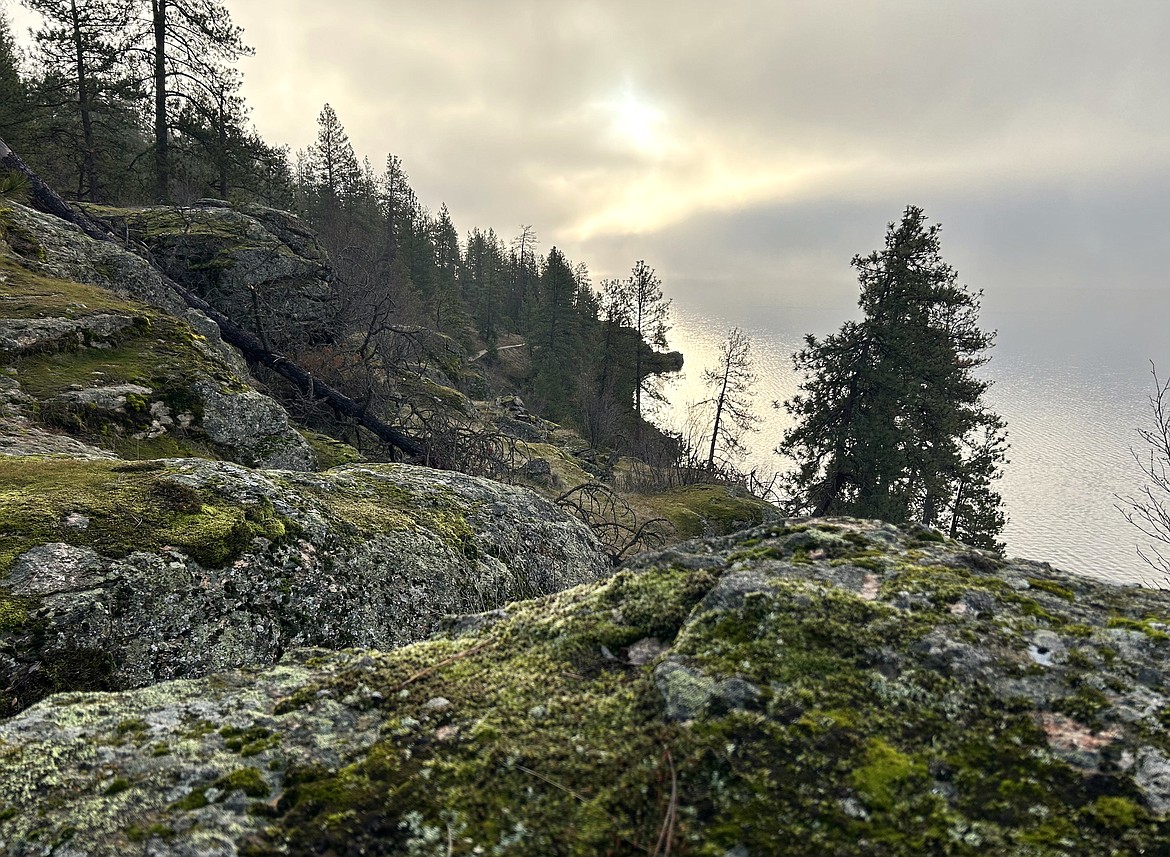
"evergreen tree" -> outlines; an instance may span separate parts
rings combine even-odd
[[[514,328],[518,330],[526,326],[533,284],[537,277],[536,249],[537,241],[535,233],[531,225],[523,225],[520,234],[512,240],[510,261],[511,273],[508,285],[508,314]]]
[[[533,383],[534,393],[551,418],[558,420],[571,419],[579,421],[576,406],[576,395],[580,355],[579,340],[580,326],[574,303],[577,285],[569,260],[554,246],[549,252],[539,282],[539,294],[529,338],[533,351]]]
[[[462,254],[459,246],[458,235],[446,205],[443,204],[430,229],[434,250],[434,275],[431,279],[432,290],[430,297],[433,323],[436,330],[447,332],[456,332],[466,323],[465,306],[462,298],[463,286],[461,280]]]
[[[0,136],[11,148],[25,155],[26,129],[31,118],[27,97],[27,87],[20,71],[20,58],[6,14],[0,8]]]
[[[667,347],[666,333],[669,329],[668,320],[671,301],[664,297],[659,279],[653,270],[643,260],[635,263],[623,294],[628,303],[627,313],[630,324],[640,338],[634,358],[635,380],[635,412],[640,424],[643,416],[643,395],[652,400],[662,400],[662,395],[659,386],[654,383],[658,376],[650,372],[648,363],[649,351],[647,347],[663,349]]]
[[[244,100],[238,93],[239,81],[234,72],[227,71],[221,79],[209,82],[201,98],[188,99],[172,121],[179,142],[187,144],[170,148],[179,150],[177,157],[172,158],[172,176],[198,195],[212,194],[221,199],[227,199],[235,188],[249,185],[248,176],[257,169],[257,159],[272,154],[262,148],[258,150],[245,128],[248,112]]]
[[[23,0],[24,4],[42,16],[43,25],[35,34],[38,51],[37,58],[45,80],[41,95],[48,108],[69,107],[75,115],[79,137],[68,144],[77,154],[76,178],[73,184],[77,198],[96,200],[99,196],[97,137],[95,127],[115,101],[130,94],[130,84],[123,60],[133,11],[125,0]],[[61,132],[58,136],[58,144],[74,135]]]
[[[609,445],[619,428],[629,401],[622,402],[620,393],[623,370],[633,362],[629,347],[632,338],[622,334],[630,322],[630,303],[627,291],[628,281],[611,278],[602,281],[596,298],[598,327],[593,344],[592,374],[583,377],[583,381],[592,380],[592,385],[584,391],[583,400],[585,423],[590,442],[595,446]]]
[[[234,24],[226,7],[216,0],[149,0],[143,46],[138,53],[148,61],[153,91],[153,111],[155,146],[155,195],[158,202],[169,202],[171,194],[172,164],[170,136],[179,109],[192,110],[210,118],[226,109],[226,99],[235,93],[239,83],[231,64],[253,51],[243,41],[243,31]]]
[[[990,382],[976,377],[973,371],[987,362],[994,335],[978,328],[979,294],[958,283],[957,273],[940,258],[940,226],[926,226],[922,209],[908,206],[900,223],[889,225],[884,249],[851,261],[859,276],[862,317],[822,340],[808,335],[805,347],[795,357],[796,367],[805,377],[800,393],[784,405],[797,422],[784,436],[777,451],[793,459],[797,466],[789,482],[795,509],[815,515],[837,514],[934,525],[950,514],[950,530],[976,544],[992,546],[1004,523],[999,497],[990,487],[1006,458],[1005,425],[981,400]]]
[[[479,335],[490,347],[494,345],[500,330],[506,268],[506,259],[498,238],[493,231],[484,232],[474,228],[468,235],[463,266],[465,272],[464,285],[465,298],[470,308]]]
[[[309,148],[305,160],[304,173],[311,184],[310,214],[315,221],[323,223],[335,218],[347,197],[359,187],[362,175],[361,168],[348,137],[336,113],[330,104],[326,103],[317,118],[318,130],[316,141]]]

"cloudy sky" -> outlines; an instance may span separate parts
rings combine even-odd
[[[358,151],[378,166],[390,151],[400,156],[422,201],[435,210],[445,201],[461,231],[490,225],[507,238],[532,223],[544,249],[555,244],[600,277],[622,275],[641,257],[656,268],[679,306],[739,320],[849,312],[857,293],[848,259],[880,245],[886,223],[912,202],[944,225],[944,254],[970,285],[985,290],[985,308],[1013,335],[1013,314],[1071,313],[1105,326],[1145,325],[1149,338],[1161,338],[1151,307],[1165,308],[1170,225],[1170,5],[1163,0],[848,0],[725,0],[719,5],[691,0],[330,0],[281,0],[225,0],[257,54],[244,62],[245,90],[256,124],[268,141],[300,148],[311,142],[322,103],[333,104]]]

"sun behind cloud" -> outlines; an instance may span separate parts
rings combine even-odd
[[[632,148],[643,155],[661,156],[669,146],[666,112],[627,83],[616,94],[599,102],[599,108],[607,122],[607,132],[609,139],[621,146]]]

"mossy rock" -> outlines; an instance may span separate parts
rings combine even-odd
[[[327,336],[333,310],[327,256],[314,235],[289,214],[252,206],[246,211],[220,205],[187,207],[163,206],[128,208],[86,205],[84,210],[114,231],[148,247],[154,258],[169,276],[197,294],[221,311],[279,348],[294,342],[323,341]],[[256,298],[262,308],[257,319]]]
[[[364,459],[361,453],[352,446],[320,432],[309,429],[301,428],[299,432],[308,443],[316,456],[318,468],[324,470],[337,466],[355,463]]]
[[[57,691],[133,688],[168,679],[193,677],[247,664],[272,663],[291,646],[311,645],[395,647],[424,638],[438,629],[446,615],[500,608],[509,601],[554,591],[607,574],[611,568],[591,532],[550,503],[522,489],[467,476],[399,465],[344,466],[323,473],[259,472],[229,463],[195,459],[143,462],[0,456],[0,690],[0,718]],[[262,736],[243,741],[243,756],[260,752]]]
[[[161,466],[147,468],[115,462],[0,456],[0,578],[7,574],[14,559],[34,546],[57,542],[88,548],[108,557],[123,557],[134,551],[159,551],[168,544],[181,550],[206,567],[220,567],[239,556],[257,536],[280,541],[287,533],[270,502],[260,501],[248,507],[209,490],[197,490],[173,479],[169,470]],[[84,527],[70,522],[84,520]]]
[[[73,848],[110,855],[153,829],[175,850],[224,840],[247,854],[383,853],[387,854],[503,853],[521,855],[628,853],[832,855],[1057,855],[1161,853],[1170,841],[1169,743],[1157,718],[1170,690],[1163,641],[1109,625],[1109,616],[1165,615],[1170,594],[1118,588],[987,555],[946,540],[928,544],[888,526],[851,521],[794,520],[643,556],[610,579],[455,624],[450,633],[391,653],[299,651],[279,667],[123,694],[64,697],[0,725],[0,801],[18,811],[0,821],[2,843],[54,841],[69,829]],[[1112,687],[1099,729],[1051,709],[1055,696],[1086,680]],[[1131,646],[1087,676],[1058,647],[1099,648],[1127,633]],[[1043,578],[1076,594],[1073,600],[1026,581]],[[242,765],[240,751],[254,738],[264,745]],[[934,598],[926,571],[934,569],[944,591]],[[1094,629],[1089,637],[1063,633],[1074,624]],[[1045,605],[1047,616],[1026,608],[1025,596]]]
[[[7,395],[17,414],[41,430],[66,435],[81,443],[130,459],[199,456],[302,469],[312,465],[312,450],[289,426],[287,414],[274,402],[252,390],[236,370],[210,320],[206,338],[191,326],[199,318],[180,319],[181,302],[141,260],[109,244],[92,241],[28,209],[13,207],[0,212],[10,235],[16,227],[44,238],[44,258],[29,258],[14,252],[0,253],[0,347],[9,368]],[[148,303],[126,294],[127,284],[155,302]]]
[[[778,519],[780,515],[773,505],[737,487],[714,484],[699,484],[685,486],[655,494],[639,494],[631,501],[656,515],[668,519],[682,540],[702,536],[726,535],[746,528]]]

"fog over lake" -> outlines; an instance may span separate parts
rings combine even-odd
[[[1170,308],[1170,296],[1119,291],[1109,300],[1054,303],[1051,311],[1022,310],[984,313],[985,327],[999,330],[998,344],[984,374],[995,381],[987,396],[988,404],[1007,421],[1011,448],[1007,467],[999,485],[1010,521],[1003,535],[1010,555],[1046,561],[1061,569],[1124,582],[1161,582],[1134,552],[1142,537],[1115,509],[1116,496],[1137,494],[1144,482],[1129,449],[1141,447],[1135,428],[1151,424],[1148,398],[1153,389],[1148,360],[1157,359],[1170,372],[1170,357],[1161,330]],[[659,419],[682,430],[687,403],[705,399],[701,369],[716,364],[718,346],[729,327],[739,325],[752,335],[757,381],[755,397],[761,430],[749,438],[750,453],[743,466],[768,472],[787,466],[772,450],[791,418],[770,404],[795,394],[799,380],[790,357],[807,331],[822,335],[835,329],[846,316],[820,310],[756,307],[751,312],[703,313],[677,302],[670,344],[686,354],[685,376],[667,386],[671,404]]]

